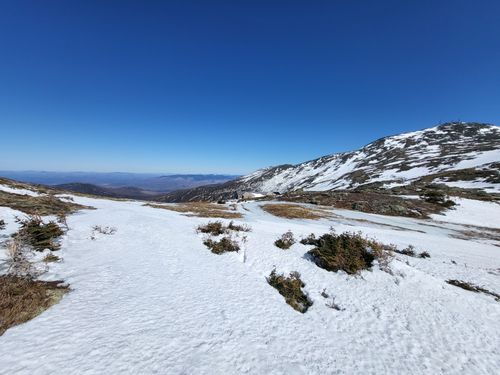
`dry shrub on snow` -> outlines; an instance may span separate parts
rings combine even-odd
[[[300,278],[300,274],[297,272],[291,272],[288,277],[283,274],[277,274],[274,268],[273,270],[267,279],[268,283],[276,289],[285,299],[286,303],[296,310],[304,314],[312,304],[312,302],[302,290],[305,284]]]
[[[223,234],[227,232],[227,228],[225,227],[221,221],[213,221],[215,222],[210,222],[204,225],[199,225],[196,232],[210,234],[215,236]]]
[[[240,250],[240,248],[237,242],[233,240],[230,236],[224,236],[219,241],[211,239],[206,239],[203,243],[215,254],[221,254],[227,252],[236,252]]]
[[[394,246],[391,247],[391,250],[399,254],[406,255],[406,256],[424,258],[429,258],[430,254],[426,251],[421,252],[417,255],[415,248],[413,245],[409,245],[408,247],[402,250],[399,250]]]
[[[275,241],[274,243],[277,247],[285,250],[290,248],[296,241],[295,240],[292,232],[290,231],[285,232],[280,238]]]
[[[234,221],[230,221],[230,222],[227,227],[228,230],[236,231],[240,232],[249,232],[251,231],[251,227],[245,224],[239,225],[235,224]]]
[[[308,237],[308,243],[316,246],[307,253],[317,266],[326,270],[336,272],[341,270],[349,274],[357,274],[362,270],[371,268],[373,264],[374,260],[378,260],[381,268],[387,270],[390,259],[390,254],[382,244],[364,237],[359,233],[354,233],[346,232],[338,235],[334,233],[325,234],[316,239]]]
[[[20,229],[12,236],[17,240],[32,247],[34,250],[41,251],[45,249],[55,250],[59,250],[60,245],[55,241],[64,234],[63,230],[54,222],[44,223],[39,215],[32,215],[25,219],[17,219],[20,224]]]
[[[220,221],[213,221],[215,222],[210,222],[204,225],[199,225],[196,232],[201,233],[210,234],[216,236],[224,234],[230,231],[247,232],[251,231],[250,227],[246,225],[237,225],[232,221],[226,226]]]

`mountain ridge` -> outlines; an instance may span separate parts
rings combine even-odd
[[[436,175],[436,181],[430,181],[460,188],[481,189],[488,193],[500,193],[500,127],[490,124],[471,122],[449,122],[434,127],[380,138],[356,150],[331,154],[297,164],[286,164],[260,169],[250,174],[229,182],[176,191],[165,195],[160,199],[167,202],[228,199],[238,197],[247,191],[264,194],[275,193],[284,193],[297,190],[314,191],[353,190],[369,184],[375,184],[386,189],[399,186],[404,186],[429,176]]]

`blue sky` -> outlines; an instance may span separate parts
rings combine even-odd
[[[449,120],[477,121],[500,124],[500,1],[165,1],[13,1],[0,1],[0,169],[69,170],[104,171],[246,173],[263,166],[304,161],[330,153],[354,149],[382,136],[428,127]]]

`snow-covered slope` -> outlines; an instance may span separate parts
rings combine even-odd
[[[447,279],[465,280],[500,293],[500,271],[499,241],[487,236],[495,234],[469,225],[482,223],[481,217],[500,217],[499,204],[462,200],[452,216],[438,216],[433,220],[387,217],[343,210],[332,210],[334,217],[317,221],[279,219],[263,211],[258,202],[238,203],[237,208],[245,216],[236,223],[244,223],[252,227],[239,253],[213,254],[202,244],[203,235],[195,232],[196,226],[209,220],[145,206],[139,202],[114,201],[73,196],[76,203],[92,206],[97,210],[84,210],[68,217],[69,230],[64,237],[59,255],[64,261],[51,264],[46,279],[64,279],[73,289],[61,302],[27,323],[8,329],[0,339],[0,374],[389,374],[495,374],[499,369],[500,305],[493,297],[464,290],[445,283]],[[402,248],[412,244],[419,251],[427,250],[432,257],[423,259],[397,255],[391,264],[392,274],[375,267],[357,277],[323,270],[303,256],[311,247],[297,243],[285,252],[272,244],[278,236],[290,229],[297,237],[328,232],[331,226],[339,233],[354,230]],[[299,271],[313,306],[303,315],[286,304],[282,296],[265,281],[274,266],[280,272]],[[0,216],[8,225],[1,235],[8,235],[16,230],[15,216],[23,214],[0,206]],[[116,234],[90,239],[93,225],[116,227]],[[337,311],[327,306],[332,297],[345,310]],[[324,289],[331,297],[327,300],[320,294]]]
[[[491,125],[462,123],[450,123],[433,128],[384,138],[371,143],[357,151],[335,154],[293,166],[267,168],[242,178],[241,181],[250,185],[263,192],[277,191],[282,192],[299,189],[319,191],[334,189],[351,189],[363,184],[381,181],[406,183],[420,177],[447,171],[487,166],[493,163],[500,163],[500,127]],[[490,186],[499,186],[498,182],[492,182]]]
[[[362,185],[378,182],[389,187],[404,185],[423,177],[435,176],[436,181],[453,186],[482,189],[488,192],[500,192],[500,127],[486,124],[459,122],[461,123],[448,123],[428,129],[383,138],[369,144],[359,150],[329,155],[310,161],[295,165],[284,165],[262,169],[229,183],[198,188],[186,191],[176,192],[166,196],[167,201],[203,199],[247,191],[264,193],[275,192],[284,192],[300,189],[314,191],[353,189]]]

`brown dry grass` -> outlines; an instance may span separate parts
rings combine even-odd
[[[92,209],[92,207],[85,206],[69,202],[63,201],[52,195],[33,196],[17,194],[0,191],[0,206],[10,207],[10,208],[29,214],[35,214],[44,216],[47,215],[67,215],[75,212],[81,209]]]
[[[230,219],[243,218],[242,214],[236,211],[233,211],[225,205],[203,202],[186,202],[188,203],[170,204],[153,204],[149,203],[144,205],[150,207],[164,209],[185,214],[187,216],[192,216],[208,218],[225,218]]]
[[[323,218],[329,218],[335,216],[331,212],[326,209],[314,208],[307,207],[295,204],[265,204],[261,206],[263,210],[275,216],[280,217],[291,219],[306,219],[317,220]]]
[[[69,287],[65,286],[60,286],[60,281],[52,281],[52,282],[32,280],[27,279],[10,275],[2,275],[0,278],[0,336],[10,327],[29,321],[53,305],[59,302],[65,293],[69,291]]]

